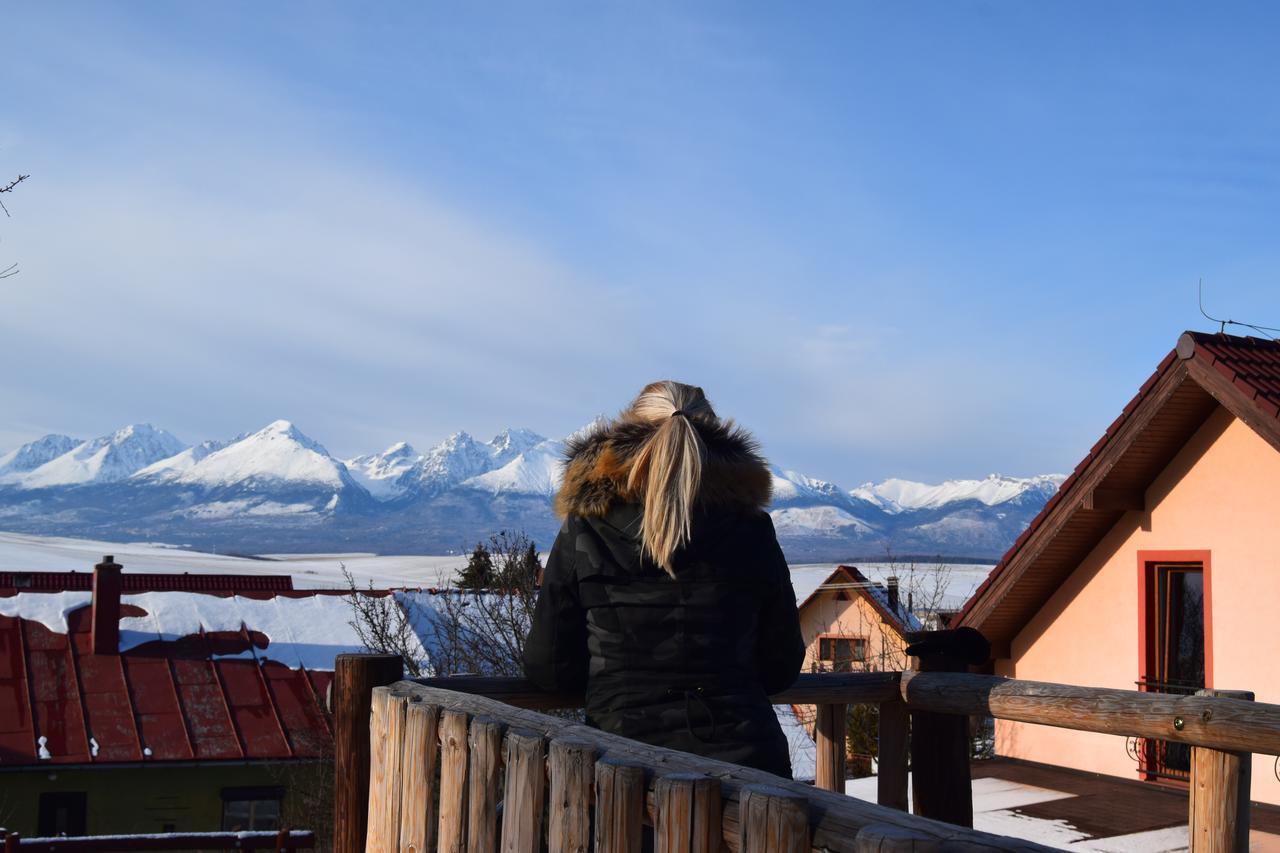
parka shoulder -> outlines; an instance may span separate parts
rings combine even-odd
[[[563,483],[556,497],[555,508],[560,516],[578,515],[585,518],[603,518],[616,502],[637,503],[642,497],[628,482],[640,450],[657,429],[656,425],[622,418],[602,424],[566,443]],[[754,440],[746,431],[727,421],[712,424],[698,420],[693,422],[706,449],[698,501],[700,507],[762,512],[771,501],[772,475]]]

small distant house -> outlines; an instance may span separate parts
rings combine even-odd
[[[108,562],[89,573],[0,572],[0,824],[29,836],[275,829],[282,825],[311,829],[324,838],[333,808],[328,794],[333,746],[328,700],[336,654],[361,650],[347,596],[339,592],[294,590],[289,576],[121,574],[119,566]]]
[[[802,634],[806,644],[805,670],[812,672],[896,671],[904,668],[907,661],[905,654],[907,633],[922,630],[922,626],[901,596],[897,577],[889,577],[884,584],[873,583],[854,566],[840,565],[798,604]]]
[[[970,599],[953,624],[976,627],[992,641],[995,674],[1033,680],[1180,694],[1207,688],[1252,690],[1258,701],[1280,703],[1280,637],[1274,627],[1280,595],[1280,343],[1261,339],[1187,332]],[[1000,755],[1118,776],[1177,784],[1188,777],[1189,751],[1177,745],[997,721],[996,749]],[[1280,805],[1280,783],[1271,756],[1255,756],[1252,777],[1253,799]]]

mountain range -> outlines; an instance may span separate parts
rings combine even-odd
[[[560,526],[550,507],[559,485],[565,440],[548,439],[528,429],[508,429],[486,442],[459,431],[422,454],[403,441],[377,453],[341,460],[283,419],[233,439],[188,445],[162,429],[140,423],[88,441],[50,434],[0,456],[0,529],[47,535],[81,536],[120,541],[161,541],[208,550],[254,553],[365,551],[381,553],[448,553],[463,549],[501,529],[523,529],[546,548]],[[980,480],[956,480],[934,485],[891,479],[850,489],[775,466],[771,512],[782,546],[792,561],[884,558],[887,554],[993,559],[1003,552],[1061,483],[1063,476],[1008,477],[994,474]]]

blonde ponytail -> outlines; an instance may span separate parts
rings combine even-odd
[[[717,417],[699,387],[663,380],[647,386],[624,414],[624,418],[657,425],[656,429],[639,450],[629,476],[628,489],[643,496],[641,539],[644,549],[654,561],[673,576],[672,555],[690,539],[693,509],[701,483],[706,448],[694,421],[701,420],[714,423]]]

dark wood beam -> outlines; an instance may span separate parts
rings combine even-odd
[[[1280,420],[1264,412],[1238,387],[1217,370],[1196,358],[1191,358],[1184,362],[1192,379],[1236,417],[1251,427],[1276,449],[1280,451]]]
[[[1115,489],[1098,487],[1094,489],[1086,495],[1081,508],[1088,511],[1146,511],[1145,491],[1140,489]]]

